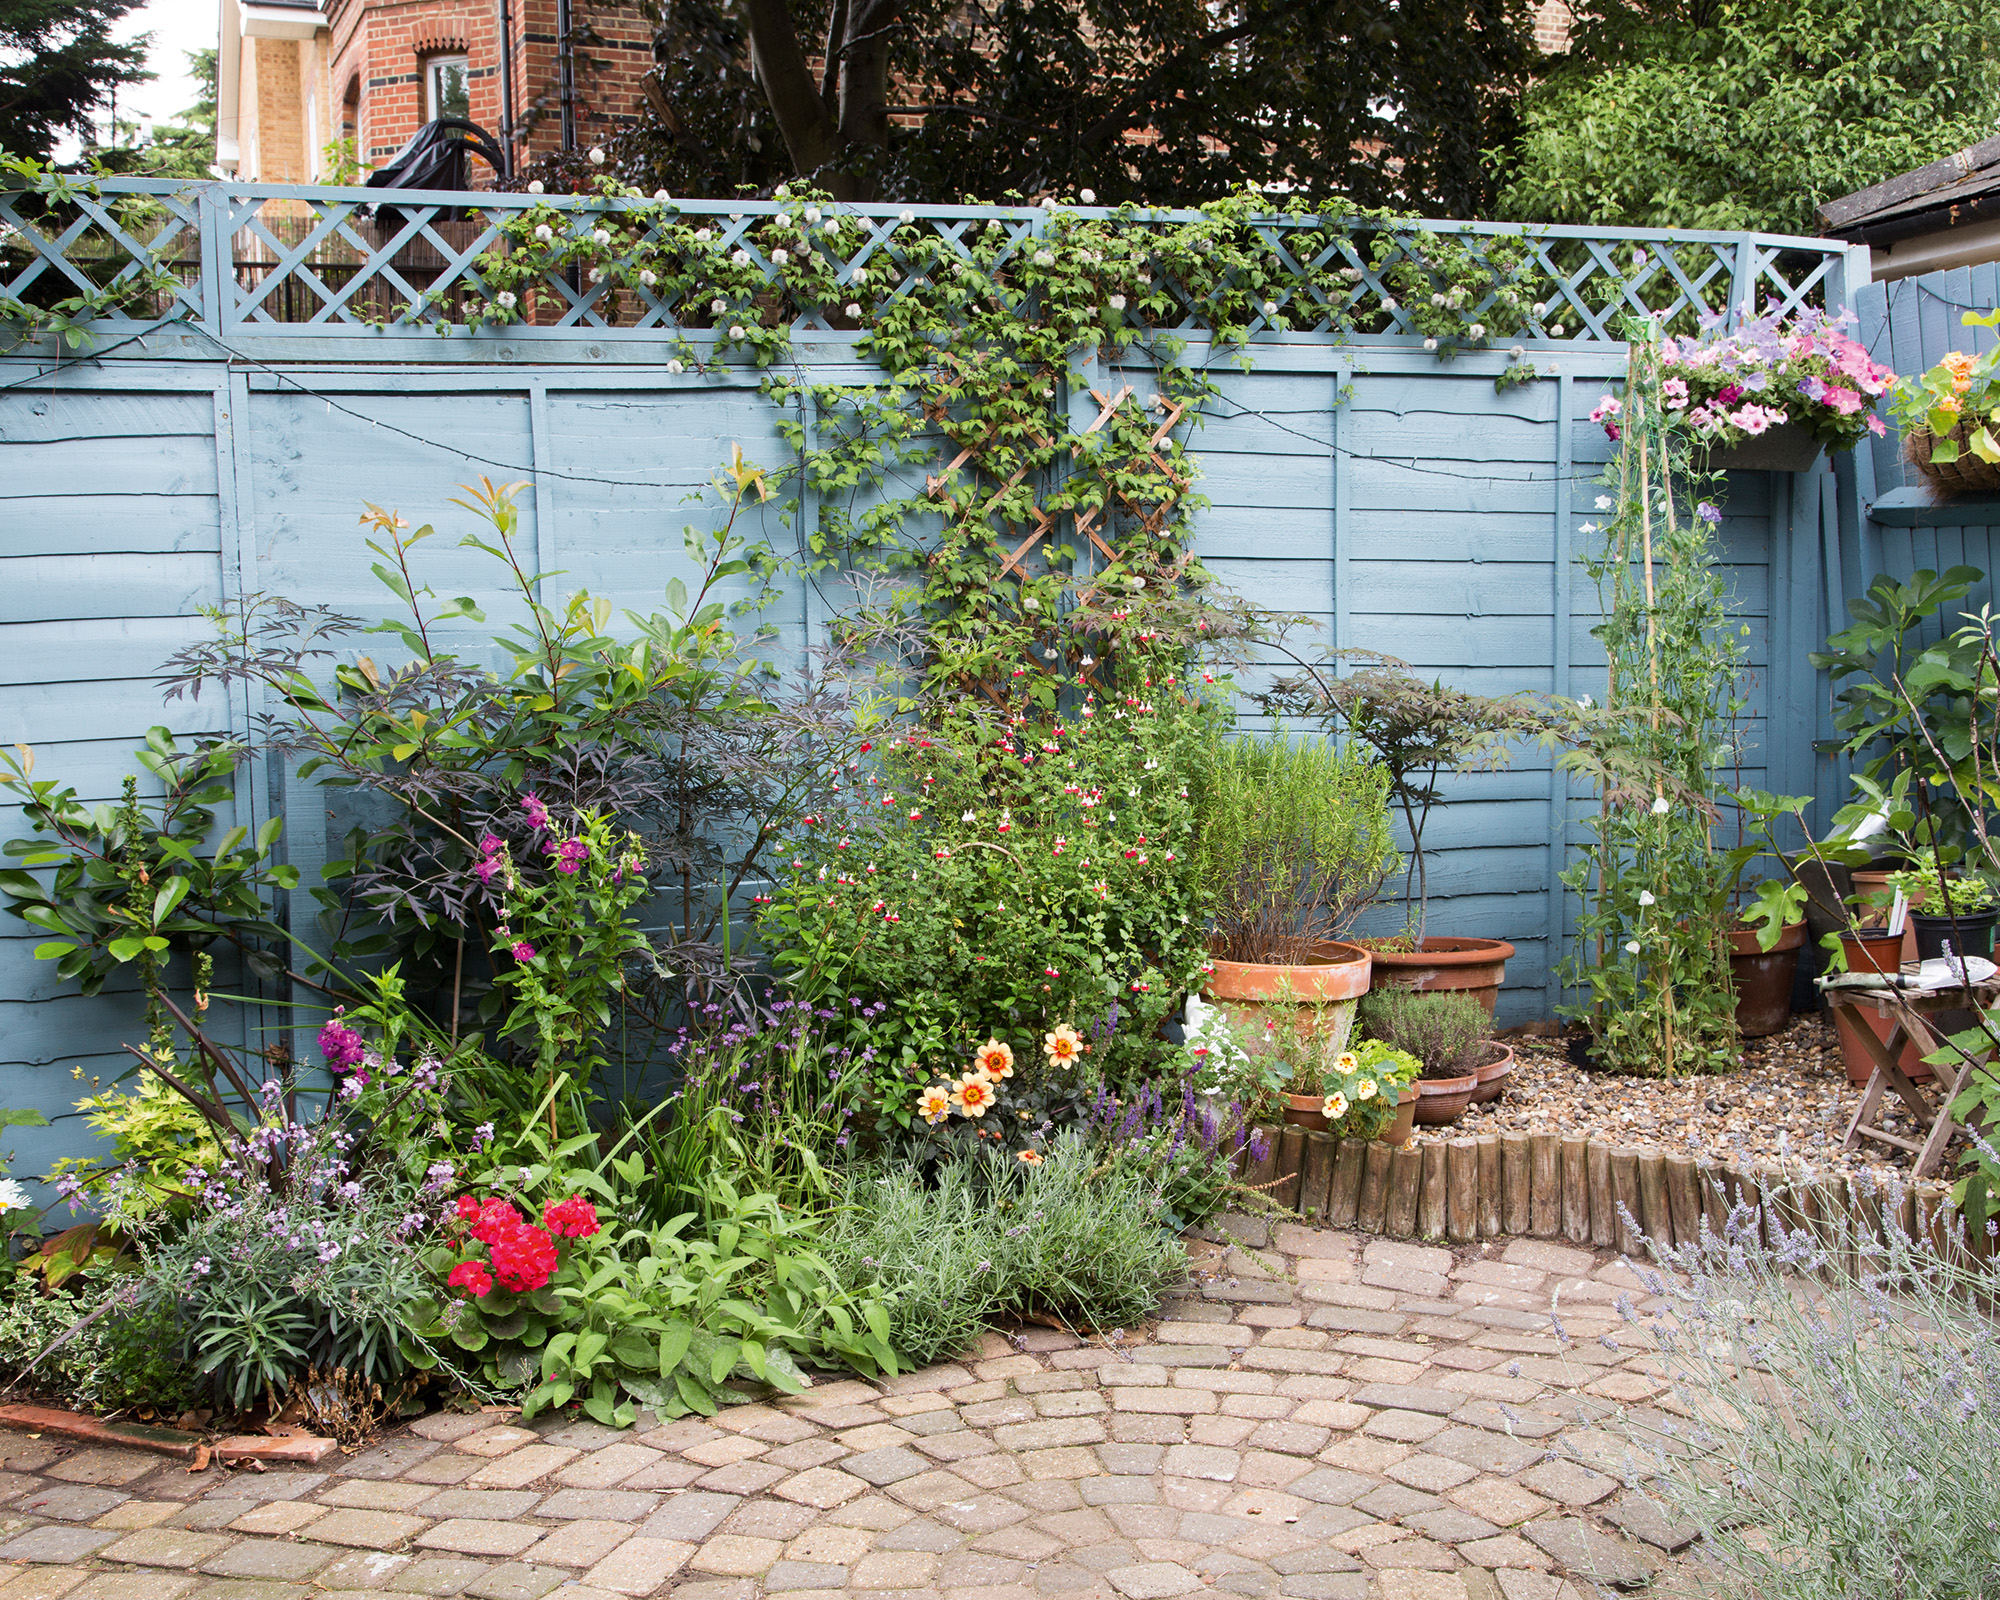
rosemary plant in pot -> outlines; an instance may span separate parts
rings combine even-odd
[[[1205,887],[1213,897],[1214,919],[1206,994],[1225,1014],[1252,1054],[1296,1054],[1308,1043],[1336,1054],[1344,1048],[1356,1000],[1370,988],[1370,953],[1341,939],[1398,863],[1388,815],[1388,774],[1364,754],[1315,735],[1297,741],[1281,722],[1265,734],[1215,743],[1198,856]]]
[[[1308,716],[1371,750],[1389,777],[1389,793],[1402,815],[1409,841],[1402,886],[1408,930],[1400,937],[1367,941],[1374,956],[1376,983],[1406,988],[1468,992],[1492,1015],[1513,944],[1503,939],[1428,933],[1428,871],[1425,832],[1434,809],[1445,799],[1441,781],[1445,774],[1494,769],[1507,764],[1509,736],[1538,732],[1542,719],[1526,700],[1483,696],[1422,679],[1396,658],[1372,651],[1343,650],[1335,660],[1280,680],[1265,700],[1275,710]],[[1358,670],[1335,673],[1338,660],[1362,661]]]

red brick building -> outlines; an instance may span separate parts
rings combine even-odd
[[[218,155],[221,166],[243,179],[284,182],[334,182],[349,161],[369,171],[391,159],[423,124],[444,115],[470,118],[508,147],[516,166],[564,146],[567,120],[575,148],[587,148],[632,119],[644,96],[644,77],[651,67],[651,29],[639,7],[569,0],[221,0]],[[598,41],[576,45],[566,119],[558,45],[565,22]],[[475,184],[489,182],[483,165],[475,163]]]

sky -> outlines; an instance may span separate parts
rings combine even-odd
[[[137,113],[159,121],[169,121],[196,101],[199,92],[188,73],[185,52],[218,44],[219,0],[151,0],[122,19],[114,33],[125,41],[149,32],[153,35],[148,65],[158,78],[119,95],[120,119]]]

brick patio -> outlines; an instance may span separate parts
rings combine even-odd
[[[301,1600],[329,1594],[583,1600],[672,1595],[678,1600],[812,1599],[858,1590],[876,1600],[1158,1600],[1205,1591],[1314,1600],[1584,1600],[1593,1577],[1629,1588],[1645,1584],[1684,1541],[1623,1481],[1628,1448],[1600,1424],[1615,1407],[1644,1408],[1663,1388],[1649,1373],[1647,1321],[1664,1309],[1615,1258],[1535,1239],[1448,1250],[1236,1217],[1196,1247],[1198,1277],[1148,1328],[1089,1343],[1051,1329],[987,1335],[976,1354],[880,1384],[831,1379],[799,1397],[623,1432],[557,1417],[518,1427],[507,1413],[430,1415],[323,1471],[189,1471],[158,1456],[0,1431],[0,1600]],[[1558,1290],[1567,1344],[1554,1335],[1548,1309]]]

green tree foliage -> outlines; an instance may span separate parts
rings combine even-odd
[[[114,148],[93,150],[88,153],[99,170],[119,175],[192,180],[211,179],[216,159],[216,107],[217,53],[213,48],[185,52],[199,95],[195,104],[178,112],[174,121],[156,124],[142,141],[138,125],[120,120],[117,126],[118,142]]]
[[[138,0],[0,0],[0,148],[18,157],[46,159],[63,133],[88,131],[92,114],[107,105],[118,87],[145,80],[145,41],[122,43],[112,39],[112,26],[134,9]]]
[[[845,200],[885,196],[936,200],[1092,189],[1102,203],[1192,204],[1251,182],[1435,214],[1478,215],[1490,199],[1482,148],[1510,136],[1513,99],[1535,60],[1525,0],[1015,0],[664,0],[653,105],[619,152],[634,182],[707,195],[807,176]]]
[[[1988,11],[1977,0],[1603,0],[1582,19],[1570,55],[1522,98],[1519,143],[1491,153],[1502,174],[1501,215],[1515,219],[1576,224],[1817,232],[1816,206],[1992,136],[2000,120],[2000,68]]]

